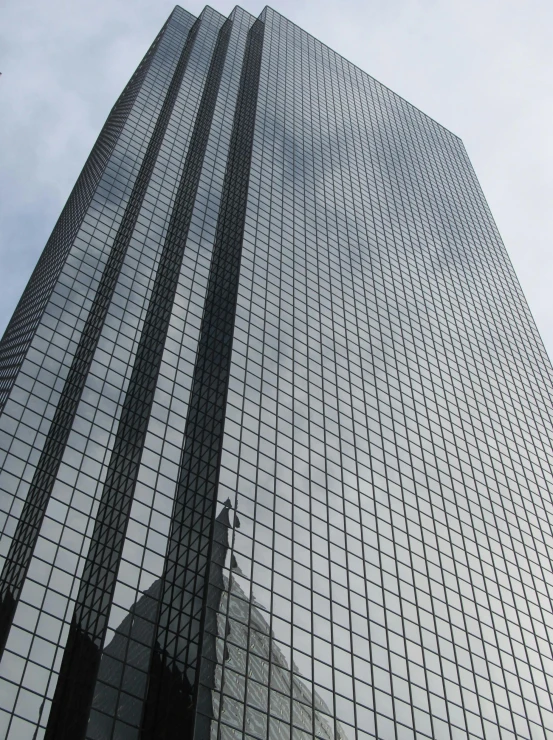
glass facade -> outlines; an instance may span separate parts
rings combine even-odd
[[[269,7],[257,19],[237,6],[228,19],[208,6],[197,19],[177,5],[111,112],[0,343],[0,736],[20,740],[286,740],[419,740],[548,740],[553,737],[553,536],[553,370],[461,140]]]

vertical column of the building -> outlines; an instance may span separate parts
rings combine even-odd
[[[111,111],[59,218],[0,342],[0,409],[1,413],[59,275],[80,228],[85,215],[135,102],[150,66],[171,19],[168,19],[146,54]]]
[[[542,634],[552,612],[544,585],[550,580],[551,564],[541,539],[552,534],[546,517],[540,518],[541,492],[550,500],[546,474],[540,485],[538,456],[530,466],[540,421],[551,424],[550,400],[543,396],[535,405],[531,390],[540,366],[529,367],[527,349],[534,341],[517,286],[507,273],[507,282],[497,283],[506,264],[504,252],[473,180],[464,183],[455,137],[359,72],[359,87],[371,90],[353,111],[360,117],[358,155],[369,162],[377,175],[370,184],[372,199],[381,206],[373,219],[378,228],[371,233],[371,265],[366,264],[365,282],[372,272],[375,297],[371,307],[377,320],[369,327],[373,356],[384,351],[386,376],[373,378],[383,430],[391,429],[389,406],[393,406],[395,452],[373,432],[370,447],[386,447],[386,481],[374,475],[379,503],[376,521],[366,534],[367,575],[376,552],[369,541],[372,536],[394,537],[402,606],[384,589],[388,639],[375,639],[373,657],[386,645],[393,676],[385,676],[374,660],[375,707],[379,734],[390,728],[391,700],[402,674],[410,678],[412,713],[398,691],[393,698],[397,731],[440,736],[499,737],[542,737],[552,705],[535,698],[546,685],[534,636]],[[380,563],[388,578],[391,571],[385,555],[389,540],[382,539]],[[365,387],[370,389],[371,369],[363,360]],[[374,575],[367,596],[375,601]],[[369,604],[371,639],[375,609]],[[412,457],[409,466],[403,464],[408,446]],[[387,508],[394,510],[391,532]],[[514,502],[520,502],[516,518],[512,516]],[[358,716],[363,696],[356,695]],[[367,396],[367,408],[378,405]],[[515,603],[512,594],[525,595]]]
[[[380,594],[365,582],[365,571],[360,557],[367,537],[358,524],[373,506],[368,450],[369,444],[378,440],[379,435],[365,409],[373,405],[369,395],[366,408],[362,401],[364,380],[366,390],[373,389],[374,369],[371,356],[367,357],[365,338],[370,324],[367,314],[367,301],[372,299],[372,271],[364,270],[363,257],[367,257],[367,222],[372,216],[366,197],[366,182],[372,174],[360,157],[362,150],[357,141],[356,100],[351,91],[350,65],[315,41],[312,62],[324,69],[312,91],[314,104],[324,95],[326,103],[318,114],[317,128],[321,131],[323,145],[313,146],[314,171],[320,168],[325,172],[326,188],[333,206],[318,201],[319,217],[326,226],[327,258],[319,270],[321,313],[329,305],[332,313],[332,331],[321,321],[322,346],[317,369],[324,377],[325,428],[329,451],[326,463],[329,514],[328,543],[324,548],[330,577],[328,587],[319,585],[320,561],[313,557],[313,624],[322,626],[326,642],[315,638],[311,649],[304,649],[296,638],[294,648],[313,656],[314,694],[326,695],[331,714],[347,736],[356,729],[360,739],[371,737],[375,733],[372,684],[382,683],[382,692],[386,691],[389,678],[377,665],[373,674],[369,661],[372,654],[380,658],[381,648],[368,640],[367,613],[376,607],[367,605],[367,597],[378,603]],[[328,599],[328,622],[321,618],[321,595]],[[380,735],[390,731],[383,719],[375,731]],[[313,425],[312,451],[317,451],[318,435]],[[368,359],[365,378],[362,368],[364,358]],[[329,289],[328,304],[323,286]]]
[[[427,169],[446,172],[445,187],[426,175],[425,209],[437,224],[446,212],[445,226],[428,240],[419,262],[419,271],[429,281],[439,281],[440,290],[420,307],[441,327],[440,376],[446,386],[454,378],[455,404],[448,404],[448,418],[440,420],[447,435],[453,427],[463,460],[466,441],[470,440],[470,466],[462,465],[463,485],[457,485],[458,461],[452,465],[453,480],[446,484],[444,499],[453,500],[462,518],[468,508],[474,529],[463,533],[463,546],[471,553],[477,540],[479,561],[492,579],[484,587],[489,594],[483,601],[476,591],[481,625],[493,622],[496,627],[492,662],[498,665],[483,676],[480,663],[486,633],[473,640],[471,660],[478,672],[478,695],[463,696],[464,718],[458,706],[448,704],[451,720],[476,727],[482,722],[485,737],[497,735],[496,723],[513,727],[518,736],[542,737],[543,728],[551,725],[551,704],[535,699],[545,687],[550,658],[537,649],[534,639],[551,619],[551,603],[544,587],[551,579],[552,562],[542,544],[551,537],[551,526],[545,513],[551,506],[551,467],[543,448],[551,447],[550,363],[540,359],[541,343],[523,296],[461,143],[444,136],[444,144],[438,127],[419,127],[422,150],[428,151],[424,164]],[[472,597],[461,588],[458,602],[448,598],[448,621],[454,624],[460,617],[471,623]],[[491,710],[486,698],[496,686],[500,684],[504,698]],[[461,576],[479,582],[472,562],[466,572],[459,566]],[[434,160],[435,141],[449,154],[441,160]],[[524,593],[524,598],[511,611],[511,594]],[[517,524],[504,528],[515,506]],[[478,537],[482,520],[486,521],[486,538]],[[501,595],[504,604],[495,601],[498,584]],[[510,705],[510,717],[500,704]],[[514,566],[513,552],[520,553]],[[521,626],[528,636],[521,635]]]
[[[125,378],[112,419],[112,438],[103,445],[104,455],[91,515],[89,549],[81,549],[82,568],[76,599],[67,606],[74,609],[67,638],[47,730],[46,737],[84,737],[105,628],[134,487],[136,466],[140,460],[142,427],[147,423],[149,412],[146,407],[152,392],[152,377],[155,373],[155,354],[152,337],[163,346],[165,335],[159,320],[159,312],[164,305],[163,286],[167,287],[167,271],[173,272],[164,259],[167,235],[178,197],[178,186],[188,154],[191,150],[193,129],[218,31],[224,20],[222,16],[208,8],[202,14],[190,35],[184,77],[179,84],[168,126],[151,175],[129,250],[106,322],[106,327],[121,312],[120,299],[128,296],[131,300],[125,306],[118,335],[110,339],[116,354],[120,342],[132,340],[125,362]],[[146,287],[132,286],[129,293],[125,283],[125,273],[134,268]],[[105,348],[102,339],[90,373],[95,375],[95,364],[105,362],[100,350]],[[130,333],[123,327],[126,321],[134,322],[137,317],[134,331]],[[93,427],[90,436],[93,450],[96,435]],[[112,368],[116,372],[119,359],[114,356]],[[133,268],[132,261],[139,257],[139,265]],[[80,411],[74,426],[76,431],[80,416]],[[140,247],[132,254],[133,245]]]
[[[263,42],[264,24],[258,19],[252,26],[248,35],[220,207],[185,430],[185,436],[164,571],[160,586],[161,596],[142,732],[144,738],[187,736],[191,732],[198,738],[208,737],[212,714],[213,657],[207,641],[204,655],[204,635],[213,629],[214,611],[209,608],[209,576],[215,521],[215,503],[228,382],[242,244]]]
[[[511,529],[510,541],[503,537],[503,564],[499,558],[494,564],[501,591],[518,594],[516,615],[507,608],[497,621],[496,638],[504,668],[503,684],[508,690],[513,716],[515,732],[541,738],[553,724],[553,716],[546,676],[551,676],[551,645],[544,649],[542,641],[551,618],[553,593],[549,585],[552,581],[553,557],[546,543],[551,543],[553,531],[551,518],[553,487],[552,460],[548,452],[552,444],[551,364],[526,301],[462,143],[455,141],[463,166],[450,181],[462,210],[468,239],[476,232],[483,242],[482,248],[475,250],[485,309],[476,313],[473,324],[478,332],[477,342],[472,343],[475,350],[484,338],[492,337],[491,362],[486,358],[487,381],[485,411],[481,418],[485,426],[493,419],[494,438],[479,450],[485,468],[492,459],[497,479],[488,496],[480,495],[484,510],[493,500],[495,532],[501,531],[515,507],[519,531]],[[512,566],[512,551],[518,551],[518,573]],[[504,710],[497,706],[497,716],[503,725]],[[509,673],[518,673],[518,686]],[[484,720],[484,735],[491,734]],[[519,699],[523,701],[525,718],[521,718],[522,708]],[[497,491],[501,496],[501,509],[498,505]],[[505,630],[503,617],[509,620]],[[497,448],[503,452],[498,458]],[[524,604],[520,598],[524,591]]]
[[[246,37],[254,17],[237,8],[222,28],[200,104],[158,273],[160,298],[152,315],[159,338],[148,335],[146,318],[140,345],[150,349],[148,366],[137,373],[138,359],[133,372],[137,390],[149,386],[151,393],[143,393],[138,402],[131,378],[126,401],[134,396],[133,442],[144,447],[139,466],[130,467],[127,480],[135,477],[137,481],[109,617],[109,629],[102,655],[87,733],[88,738],[109,738],[140,724],[140,704],[144,698],[145,679],[148,669],[165,552],[170,523],[170,509],[177,477],[179,452],[184,431],[181,417],[186,411],[198,333],[198,317],[206,293],[203,275],[207,273],[221,195],[222,177],[228,153],[232,118],[234,114]],[[156,364],[160,363],[154,401],[153,396]],[[106,557],[107,548],[98,548],[96,557]],[[186,706],[179,702],[174,709],[178,715]],[[162,265],[172,268],[163,276]],[[125,516],[123,501],[119,516]]]
[[[2,571],[0,586],[2,597],[1,623],[2,634],[0,638],[2,647],[6,640],[14,611],[62,458],[111,300],[161,144],[165,133],[194,39],[191,31],[192,36],[182,52],[131,192],[87,317],[49,428],[44,445],[37,463],[21,513]]]
[[[29,488],[66,379],[90,312],[101,278],[126,209],[159,112],[184,42],[183,37],[195,19],[183,11],[172,16],[154,54],[132,110],[124,126],[90,204],[47,305],[19,374],[0,419],[0,487],[2,491],[0,524],[3,535],[0,545],[0,559],[3,564]]]
[[[229,22],[221,31],[207,76],[202,97],[198,108],[168,226],[160,251],[159,259],[126,392],[101,494],[90,547],[85,564],[50,718],[47,736],[58,737],[68,734],[80,736],[86,726],[88,709],[91,702],[114,589],[149,420],[192,213],[231,28]],[[207,60],[212,48],[212,41],[221,23],[221,17],[208,8],[201,17],[204,34],[201,40],[201,51]],[[107,716],[102,728],[91,728],[91,737],[104,737],[112,733]]]
[[[3,467],[0,476],[4,530],[1,545],[3,569],[2,582],[2,644],[6,638],[47,498],[43,486],[45,476],[49,479],[58,462],[47,454],[42,456],[47,438],[56,446],[67,431],[62,425],[53,428],[51,421],[61,400],[61,394],[83,330],[90,315],[92,300],[98,288],[102,271],[110,254],[117,228],[121,223],[161,105],[184,42],[184,37],[194,19],[189,13],[174,13],[153,56],[132,110],[123,128],[50,299],[0,420]],[[21,656],[29,654],[31,637],[16,630],[16,654],[10,653],[2,664],[3,700],[0,709],[0,727],[4,730],[11,721],[11,713],[25,692],[19,695],[15,686],[22,677]],[[39,592],[46,580],[43,573],[38,576],[36,588],[29,584],[26,593],[41,601]],[[38,715],[38,703],[35,711],[26,706],[17,711],[24,717]],[[35,490],[26,507],[27,494],[34,486]],[[9,550],[11,566],[4,562]],[[27,671],[29,678],[35,669],[30,665]],[[22,726],[17,730],[23,738],[25,731]],[[41,554],[48,561],[51,555]]]
[[[393,338],[394,354],[404,377],[409,377],[413,398],[402,392],[413,462],[416,496],[409,490],[406,471],[402,471],[402,496],[407,517],[415,590],[403,604],[407,653],[404,674],[410,673],[416,730],[433,727],[434,737],[446,733],[491,737],[500,735],[497,723],[521,736],[542,737],[542,724],[527,681],[528,667],[521,646],[510,642],[511,629],[500,629],[508,610],[516,625],[516,610],[505,606],[525,581],[528,604],[537,597],[529,572],[524,572],[524,558],[512,558],[519,547],[524,511],[507,527],[513,501],[521,501],[529,494],[522,450],[531,437],[532,424],[524,428],[531,400],[512,398],[525,385],[510,373],[524,367],[524,342],[513,334],[524,326],[515,285],[492,285],[505,265],[499,242],[489,255],[485,237],[490,224],[480,221],[482,205],[470,189],[458,188],[460,174],[454,137],[366,76],[361,82],[371,87],[370,105],[358,109],[370,123],[359,130],[376,133],[363,141],[362,151],[369,153],[375,142],[374,160],[384,174],[382,195],[395,237],[379,255],[382,267],[395,271],[393,284],[386,285],[379,274],[377,288],[386,294],[386,302],[402,322],[401,335]],[[429,623],[437,638],[437,647],[412,663],[411,639],[419,640],[418,624],[414,632],[410,601],[433,613]],[[422,687],[429,695],[431,712],[421,712],[417,694]],[[422,663],[426,663],[428,687],[416,677]],[[383,341],[388,341],[390,325],[379,317]],[[421,513],[421,526],[412,524],[417,506]],[[390,645],[396,666],[398,649],[396,638]],[[420,457],[425,457],[425,476],[418,475]],[[542,673],[535,662],[531,673],[540,682]],[[523,654],[523,666],[517,677],[516,660]],[[551,566],[545,568],[542,584],[548,581]],[[550,418],[550,401],[541,406]],[[397,721],[405,722],[405,712],[397,712]],[[529,731],[524,705],[532,697],[528,709]],[[471,634],[468,649],[464,651],[466,633]],[[405,443],[398,434],[395,439],[400,449]],[[436,662],[436,652],[441,652],[442,668]],[[501,695],[495,707],[487,701]],[[526,543],[533,550],[529,528]],[[534,625],[525,613],[528,630]],[[402,521],[395,517],[394,530]],[[426,521],[425,511],[435,519]],[[499,593],[506,586],[506,599]]]
[[[182,50],[188,28],[176,28],[180,39],[180,74],[186,67],[187,58],[191,59],[190,70],[180,88],[175,76],[178,70],[172,65],[174,85],[167,92],[165,100],[171,99],[173,109],[165,107],[169,120],[165,117],[166,136],[157,125],[157,157],[150,147],[149,171],[142,170],[141,181],[149,185],[147,190],[129,198],[126,213],[133,207],[136,227],[132,227],[132,220],[122,215],[118,235],[125,225],[126,240],[135,228],[118,276],[114,270],[117,283],[112,302],[105,290],[95,307],[107,312],[102,328],[102,317],[97,315],[89,328],[102,331],[95,339],[98,349],[89,346],[83,367],[83,357],[79,356],[78,383],[83,395],[65,448],[58,441],[71,425],[71,418],[51,435],[55,448],[55,460],[46,460],[47,483],[53,493],[29,568],[23,601],[15,618],[13,634],[19,641],[21,633],[19,614],[31,612],[41,616],[41,599],[37,583],[47,584],[48,599],[57,601],[53,614],[63,626],[66,612],[70,616],[71,600],[67,601],[76,574],[80,573],[90,534],[83,538],[88,515],[94,517],[98,503],[97,498],[106,469],[106,455],[110,448],[136,346],[148,296],[182,164],[181,157],[186,148],[214,39],[210,26],[198,32],[205,39]],[[33,717],[34,711],[26,711],[34,698],[21,691],[18,699],[14,696],[17,714]],[[42,662],[32,655],[38,638],[34,636],[25,654],[26,662]],[[21,653],[18,642],[8,642],[5,659],[10,664],[12,653]],[[31,529],[35,536],[40,509],[31,506]],[[51,631],[51,640],[62,645],[67,636],[62,626],[62,632]],[[90,360],[90,351],[94,356],[83,390],[83,369]],[[78,402],[78,393],[71,392],[68,397],[71,404]],[[20,547],[29,552],[26,538],[19,538]],[[57,671],[61,654],[57,654],[51,666]],[[14,570],[19,570],[19,560],[10,558]],[[28,700],[26,709],[19,709],[24,695]],[[60,466],[57,478],[49,463]],[[44,573],[45,560],[55,566]],[[47,717],[48,701],[43,707],[42,716]],[[47,500],[41,487],[41,505]],[[119,248],[126,241],[118,237]],[[49,697],[55,685],[50,681]],[[192,17],[183,13],[185,20]],[[14,722],[24,722],[15,717]]]
[[[306,97],[301,78],[303,48],[292,34],[283,33],[285,21],[267,7],[265,14],[264,62],[262,66],[258,103],[259,114],[254,137],[234,336],[218,492],[218,507],[232,506],[234,526],[223,576],[226,591],[219,607],[218,626],[213,619],[216,656],[213,737],[292,737],[297,731],[310,729],[299,715],[309,715],[309,707],[298,686],[292,687],[290,601],[291,544],[286,538],[291,495],[293,442],[283,435],[283,428],[291,436],[292,421],[301,418],[289,411],[293,367],[292,291],[306,272],[294,271],[291,242],[303,204],[305,186],[302,156],[303,142],[310,135],[297,104]],[[293,157],[295,166],[284,194],[283,179]],[[296,728],[292,730],[292,690],[296,699]],[[278,437],[289,443],[285,452],[276,447]],[[283,197],[288,208],[283,224]],[[301,361],[301,371],[307,374],[307,362]],[[316,737],[327,738],[327,733],[318,732]],[[278,391],[279,375],[285,379]],[[299,250],[306,243],[300,236]],[[273,578],[276,594],[272,600]],[[286,244],[281,232],[286,228]]]
[[[236,522],[228,553],[226,613],[222,608],[217,642],[220,667],[216,679],[221,692],[220,737],[275,737],[305,736],[321,738],[375,737],[364,708],[357,734],[352,697],[353,679],[362,679],[363,703],[372,702],[368,643],[361,643],[364,662],[354,666],[349,655],[350,619],[363,625],[364,579],[348,573],[347,564],[359,571],[357,488],[368,484],[356,480],[352,428],[359,377],[359,349],[353,316],[364,301],[362,286],[351,284],[360,237],[349,198],[359,190],[360,175],[354,160],[345,158],[342,133],[353,111],[332,77],[332,53],[273,10],[267,8],[265,60],[258,106],[264,113],[255,137],[237,310],[237,318],[218,497],[221,507],[230,498]],[[369,432],[359,424],[356,432],[366,441]]]

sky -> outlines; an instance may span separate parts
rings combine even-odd
[[[273,0],[274,8],[463,138],[550,356],[553,357],[553,138],[552,133],[553,111],[553,2],[547,0],[307,0]],[[171,0],[0,0],[0,335],[7,323],[110,108],[173,7]],[[257,16],[265,3],[254,0],[244,0],[241,6]],[[211,6],[227,15],[235,4],[226,0],[212,0]],[[181,4],[196,16],[205,5],[197,0],[187,0]]]

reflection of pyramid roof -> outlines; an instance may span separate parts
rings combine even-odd
[[[311,731],[312,722],[311,717],[313,708],[315,710],[314,735],[322,740],[346,740],[346,735],[341,726],[337,724],[337,732],[334,731],[333,713],[316,691],[312,692],[307,683],[302,680],[296,667],[291,671],[283,654],[275,640],[261,607],[255,604],[255,598],[249,599],[235,579],[231,576],[230,583],[225,579],[226,591],[221,604],[221,628],[228,619],[227,625],[220,634],[227,634],[227,652],[225,656],[225,664],[234,672],[245,675],[246,669],[245,660],[241,660],[244,651],[239,651],[238,655],[234,655],[233,646],[248,649],[258,659],[267,664],[266,675],[258,660],[250,661],[247,667],[248,677],[259,683],[259,691],[261,695],[266,687],[272,689],[271,696],[272,714],[279,701],[289,704],[290,688],[292,691],[295,723],[304,721],[306,730]],[[220,677],[224,682],[224,692],[232,696],[232,679],[228,678],[229,672],[225,671]],[[253,681],[250,680],[249,695],[255,693]],[[269,660],[273,664],[269,678]],[[222,713],[225,708],[223,699]],[[223,656],[218,656],[220,663]]]
[[[236,720],[232,716],[232,701],[224,701],[227,697],[239,699],[242,693],[242,680],[247,674],[249,679],[248,697],[260,711],[260,723],[266,722],[267,708],[262,709],[267,689],[271,689],[271,715],[281,701],[284,715],[289,714],[290,696],[292,691],[295,724],[305,723],[305,729],[321,740],[346,740],[346,736],[339,724],[335,734],[333,715],[321,697],[301,679],[296,665],[291,670],[271,631],[262,607],[256,604],[254,597],[248,597],[231,574],[230,581],[223,571],[229,547],[229,533],[232,529],[229,501],[216,517],[210,587],[219,593],[212,595],[211,603],[218,606],[216,638],[206,633],[205,639],[213,641],[207,649],[215,665],[212,685],[219,690],[224,682],[224,696],[220,708],[221,718],[236,726]],[[152,632],[156,619],[162,583],[158,578],[136,601],[115,631],[112,639],[104,648],[92,708],[113,717],[111,686],[119,688],[122,662],[130,663],[141,671],[148,672],[151,655]],[[120,693],[116,716],[122,719],[132,711],[136,712],[136,705],[126,693]],[[138,686],[134,687],[127,677],[124,691],[139,696],[141,692]],[[233,574],[241,574],[234,556],[231,566]],[[98,714],[93,712],[89,728],[98,720]],[[250,655],[250,662],[246,665],[246,648]],[[313,708],[315,712],[314,728],[311,719]],[[135,715],[130,723],[137,723]],[[214,710],[217,700],[214,692]]]
[[[151,654],[151,645],[152,627],[157,614],[161,583],[159,578],[147,589],[133,605],[116,630],[111,641],[104,647],[91,708],[113,717],[113,687],[118,689],[121,681],[121,664],[125,661],[146,674],[149,669]],[[140,696],[142,692],[142,680],[138,671],[125,672],[125,691],[120,693],[117,709],[118,718],[136,723],[136,704],[133,696]],[[89,730],[95,736],[102,737],[102,727],[96,725],[101,722],[101,717],[93,711],[90,716]]]

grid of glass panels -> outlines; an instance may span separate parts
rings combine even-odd
[[[164,722],[175,731],[213,740],[297,738],[406,740],[413,738],[544,740],[553,735],[551,503],[552,369],[460,139],[268,7],[257,20],[237,7],[227,22],[230,34],[187,239],[128,520],[100,545],[115,563],[103,599],[80,606],[103,617],[93,648],[103,653],[98,668],[82,676],[93,705],[76,711],[80,725],[72,736],[100,740],[156,737],[149,716],[160,630],[161,582],[167,579],[171,530],[178,526],[178,484],[184,468],[192,379],[198,380],[198,342],[207,320],[205,306],[218,223],[243,228],[221,205],[225,172],[240,111],[238,90],[251,38],[262,48],[260,80],[251,75],[249,100],[257,99],[247,204],[227,401],[209,412],[225,418],[216,519],[195,526],[210,530],[209,557],[197,572],[174,576],[205,596],[195,620],[180,619],[199,647],[198,667],[183,676],[176,655],[164,665],[165,679],[190,685]],[[179,62],[185,71],[148,182],[63,455],[0,665],[0,732],[20,740],[59,737],[48,716],[75,624],[83,571],[131,377],[183,168],[224,18],[208,6],[198,20],[178,6],[169,19],[0,418],[2,540],[0,565],[6,558],[71,365],[100,281],[164,109]],[[196,497],[200,519],[214,507]],[[192,421],[201,440],[202,419]]]
[[[87,558],[77,596],[70,628],[57,683],[46,737],[62,735],[70,723],[67,707],[83,703],[74,710],[79,723],[78,737],[86,730],[88,712],[93,696],[95,679],[105,632],[128,520],[128,508],[134,492],[134,482],[129,470],[138,463],[142,450],[136,439],[142,416],[149,413],[139,407],[139,399],[146,390],[144,376],[134,374],[141,355],[143,369],[153,351],[141,343],[160,268],[161,253],[166,248],[168,223],[174,210],[175,198],[193,127],[218,31],[224,18],[210,9],[206,9],[189,35],[183,54],[191,50],[180,89],[152,176],[132,242],[142,243],[144,224],[147,223],[144,253],[152,260],[145,270],[149,283],[144,297],[135,299],[141,310],[133,349],[128,361],[129,375],[125,393],[121,398],[120,417],[113,429],[114,435],[107,448],[105,463],[96,493],[94,530],[91,534],[90,548],[83,548],[83,556]],[[122,732],[133,735],[129,725],[111,727],[111,718],[94,737],[115,737]],[[86,685],[78,687],[78,678],[82,670],[89,675]],[[131,286],[130,297],[132,303],[137,291]],[[155,530],[150,537],[152,547],[156,536]],[[129,697],[132,711],[135,704],[134,697]],[[133,722],[140,723],[140,711]],[[120,345],[116,336],[114,346]],[[128,709],[125,718],[130,721]],[[130,397],[131,407],[126,406]]]
[[[16,737],[41,737],[48,717],[80,575],[93,528],[96,509],[139,334],[164,223],[170,210],[170,200],[158,195],[159,183],[172,192],[178,179],[178,167],[201,91],[202,73],[209,62],[209,43],[197,45],[189,82],[182,86],[123,267],[67,446],[2,661],[3,730]],[[29,460],[19,482],[1,544],[5,555],[13,531],[52,415],[75,351],[75,347],[136,176],[194,17],[180,8],[174,13],[137,101],[137,114],[129,116],[129,133],[124,130],[113,157],[114,165],[107,168],[24,364],[1,420],[9,431],[20,409],[22,416],[15,434],[28,442],[33,439],[41,423],[41,441],[28,446]],[[14,476],[11,467],[19,463],[12,444],[7,464],[2,471],[6,493]],[[32,438],[28,430],[52,393],[43,422],[36,422]],[[29,378],[38,375],[22,399],[26,406],[17,404]],[[41,405],[40,388],[46,396]],[[2,504],[10,503],[5,494]]]
[[[275,12],[267,8],[263,60],[221,474],[220,507],[231,506],[240,526],[229,524],[225,599],[221,602],[219,668],[213,737],[325,737],[324,725],[346,738],[545,738],[553,733],[551,706],[551,466],[551,369],[461,141]]]
[[[158,46],[166,31],[171,16],[156,38],[111,111],[59,218],[0,342],[0,410],[2,409],[17,375],[46,305],[91,201],[135,102]]]
[[[146,675],[150,667],[152,643],[160,593],[159,585],[164,569],[164,558],[171,521],[171,516],[197,344],[221,194],[221,189],[247,33],[254,18],[238,7],[230,16],[232,23],[222,76],[185,252],[153,408],[151,415],[117,583],[110,615],[109,629],[99,674],[87,737],[103,739],[111,736],[110,718],[114,713],[118,719],[113,731],[113,738],[124,729],[129,734],[129,725],[139,726],[142,718]],[[133,628],[128,627],[129,617],[133,616]]]
[[[162,42],[95,195],[46,310],[1,418],[2,501],[2,537],[0,548],[3,558],[7,551],[27,489],[63,384],[113,240],[132,189],[133,184],[185,39],[182,22],[188,31],[194,18],[183,11],[177,15]]]

